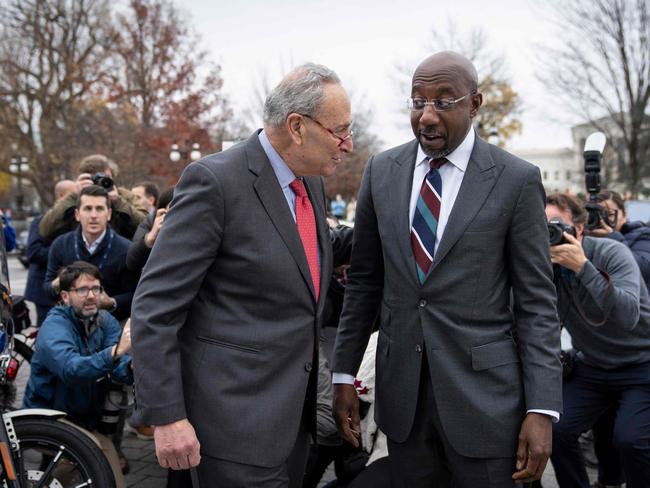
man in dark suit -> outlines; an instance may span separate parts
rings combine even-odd
[[[478,138],[471,124],[482,103],[482,95],[478,92],[476,71],[469,60],[453,52],[440,52],[421,62],[414,75],[409,103],[415,140],[377,155],[367,163],[358,198],[351,265],[333,363],[335,389],[334,410],[343,437],[356,444],[359,424],[357,395],[350,383],[358,368],[377,314],[380,318],[377,358],[376,419],[380,429],[388,435],[393,487],[502,487],[541,476],[550,453],[552,417],[558,417],[561,407],[560,331],[557,317],[544,207],[544,193],[538,168]]]
[[[309,437],[315,426],[317,335],[336,250],[346,247],[330,233],[326,220],[324,185],[320,176],[332,175],[352,146],[350,102],[336,74],[322,65],[307,64],[292,71],[270,94],[265,103],[264,129],[227,151],[212,155],[188,166],[175,189],[173,201],[139,283],[132,312],[137,405],[142,411],[142,420],[155,426],[156,453],[162,466],[183,470],[196,465],[201,486],[246,487],[301,486]]]

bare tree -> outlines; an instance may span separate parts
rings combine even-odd
[[[497,136],[499,144],[503,144],[515,134],[521,132],[521,124],[519,117],[521,110],[521,101],[517,92],[513,89],[505,68],[505,56],[494,49],[484,31],[479,28],[472,28],[465,36],[460,32],[455,22],[449,19],[446,28],[440,29],[432,26],[430,42],[422,52],[432,53],[443,50],[451,50],[461,53],[474,64],[479,75],[479,91],[484,95],[484,102],[475,120],[478,133],[482,137]],[[393,77],[403,93],[410,93],[411,79],[417,60],[409,60],[396,63],[396,71]]]
[[[229,104],[222,91],[221,67],[208,61],[206,51],[200,48],[199,40],[181,11],[168,0],[130,0],[128,10],[117,15],[115,26],[115,68],[113,81],[110,87],[110,99],[124,110],[132,109],[139,129],[134,135],[133,151],[128,160],[131,174],[153,171],[173,184],[183,166],[172,168],[167,160],[170,144],[186,140],[200,143],[204,153],[214,148],[209,132],[219,145],[223,139],[227,121],[233,116]]]
[[[642,177],[650,175],[650,167],[646,163],[650,154],[650,118],[648,114],[650,95],[650,4],[648,0],[575,0],[571,2],[554,2],[554,20],[557,26],[560,47],[547,47],[540,51],[545,66],[539,77],[562,105],[593,127],[606,133],[610,142],[615,146],[609,153],[614,160],[614,166],[608,174],[618,174],[618,178],[634,195],[642,190]]]
[[[11,0],[4,8],[0,21],[0,141],[3,147],[9,147],[9,142],[18,144],[20,153],[29,156],[31,169],[28,175],[42,200],[48,205],[53,201],[53,182],[68,173],[71,162],[77,159],[86,142],[76,131],[76,125],[81,108],[92,93],[95,86],[105,75],[107,47],[110,43],[110,35],[107,31],[105,19],[108,11],[108,2],[104,0]],[[3,160],[8,160],[6,152]]]

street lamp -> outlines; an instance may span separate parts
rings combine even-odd
[[[187,163],[200,159],[202,155],[200,151],[200,146],[198,143],[194,143],[190,146],[189,140],[186,139],[184,142],[184,147],[179,149],[179,145],[175,143],[171,145],[171,151],[169,157],[172,162],[177,162],[183,159]]]
[[[24,197],[22,181],[23,174],[29,171],[29,167],[27,158],[17,154],[18,148],[17,144],[13,143],[12,148],[14,155],[11,159],[9,167],[9,172],[17,177],[16,211],[17,217],[22,219],[24,216]]]

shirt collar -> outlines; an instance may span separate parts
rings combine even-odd
[[[464,139],[458,147],[448,155],[446,157],[447,160],[457,168],[464,173],[466,171],[473,148],[475,140],[475,132],[472,126]],[[424,161],[427,156],[422,149],[421,145],[418,145],[418,150],[417,154],[416,165],[425,164]]]
[[[289,187],[289,185],[296,177],[278,153],[273,147],[263,129],[258,136],[260,143],[270,162],[270,163],[283,190]]]
[[[91,244],[89,244],[85,236],[81,230],[81,235],[85,246],[89,253],[92,254],[97,248],[104,238],[107,232],[106,228],[103,233]]]

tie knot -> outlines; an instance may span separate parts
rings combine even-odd
[[[446,163],[449,161],[444,157],[440,158],[432,158],[429,160],[429,164],[431,169],[438,169]]]
[[[307,194],[305,186],[303,181],[297,178],[296,177],[289,185],[290,187],[298,197],[303,197],[307,196]]]

